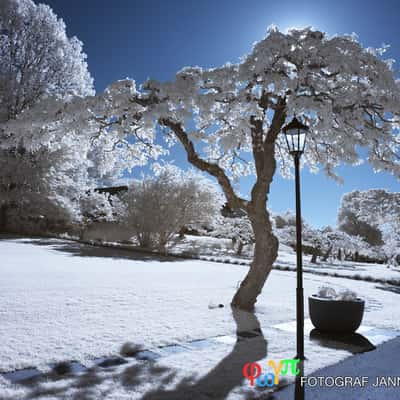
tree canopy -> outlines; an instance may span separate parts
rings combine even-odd
[[[11,118],[15,118],[19,113],[35,104],[37,100],[46,96],[65,97],[66,95],[81,96],[93,94],[93,80],[87,69],[86,56],[82,51],[82,44],[76,37],[68,38],[65,31],[65,23],[55,15],[49,6],[42,4],[36,5],[32,0],[2,0],[2,5],[0,9],[0,122]]]

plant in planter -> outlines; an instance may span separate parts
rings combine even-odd
[[[363,318],[364,308],[364,300],[360,299],[355,292],[347,290],[337,293],[333,288],[327,287],[321,287],[318,293],[309,297],[309,312],[310,318],[314,326],[321,331],[330,332],[355,332],[359,327]]]

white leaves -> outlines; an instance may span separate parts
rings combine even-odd
[[[400,193],[391,192],[381,189],[371,189],[366,191],[353,191],[345,194],[342,198],[338,216],[339,225],[348,230],[350,229],[357,230],[359,235],[370,236],[374,233],[373,230],[379,230],[383,243],[381,247],[387,257],[391,258],[400,255],[400,218]]]
[[[82,222],[87,224],[89,223],[105,221],[111,221],[115,220],[117,216],[115,214],[114,209],[120,206],[119,201],[117,197],[113,197],[112,200],[108,193],[101,193],[95,190],[91,190],[81,195],[79,199],[80,213],[80,217],[83,219]]]
[[[16,115],[32,106],[37,100],[42,99],[49,95],[59,98],[70,96],[82,96],[94,94],[93,87],[93,81],[87,69],[86,56],[82,51],[82,43],[76,38],[69,39],[66,35],[65,26],[62,20],[58,20],[56,16],[48,6],[40,4],[36,5],[30,0],[3,0],[0,18],[0,122],[16,117]]]
[[[252,52],[238,64],[227,64],[219,68],[203,69],[199,67],[187,67],[178,72],[175,80],[168,82],[148,81],[139,89],[131,79],[120,80],[110,85],[103,94],[84,98],[70,95],[64,102],[59,99],[59,93],[48,90],[37,105],[21,112],[17,119],[3,126],[5,136],[16,144],[22,141],[27,148],[35,149],[44,143],[51,149],[72,149],[71,154],[90,165],[90,175],[94,176],[96,170],[100,175],[114,174],[142,165],[167,153],[166,148],[181,141],[187,148],[194,146],[198,156],[223,168],[227,177],[236,179],[254,173],[254,148],[263,151],[263,142],[272,135],[275,141],[275,155],[284,173],[290,173],[290,158],[284,146],[275,139],[285,120],[289,121],[294,115],[302,116],[310,128],[304,160],[311,170],[323,169],[328,175],[338,179],[334,169],[341,163],[355,164],[360,163],[359,146],[370,149],[369,158],[375,169],[383,169],[400,175],[399,151],[400,83],[394,79],[390,61],[381,61],[375,53],[363,48],[354,37],[342,36],[328,37],[322,32],[306,28],[283,33],[272,28],[266,38],[255,44]],[[182,136],[166,129],[165,119],[181,129]],[[261,121],[262,128],[258,134],[258,143],[254,142],[254,121]],[[281,106],[284,117],[273,124],[274,117]],[[78,50],[81,46],[76,40],[71,40],[72,46]],[[158,139],[159,134],[165,138],[165,143]],[[0,35],[2,42],[9,38]],[[67,88],[66,93],[75,93]]]
[[[141,93],[124,81],[114,84],[98,102],[105,102],[104,110],[117,118],[124,118],[121,124],[109,131],[117,137],[124,137],[129,144],[135,143],[133,132],[141,139],[154,145],[160,119],[169,119],[180,124],[199,148],[199,152],[211,162],[216,162],[225,169],[227,174],[235,178],[253,171],[253,162],[247,155],[252,152],[251,117],[263,120],[264,138],[271,125],[277,101],[284,98],[287,118],[296,115],[303,115],[311,129],[305,159],[311,170],[316,171],[320,165],[328,175],[338,179],[334,168],[343,162],[354,165],[361,162],[357,149],[359,145],[373,149],[369,157],[374,167],[399,173],[399,163],[395,156],[399,151],[399,133],[393,130],[399,118],[400,105],[399,84],[394,78],[389,62],[380,60],[375,53],[363,48],[354,36],[337,36],[329,38],[322,32],[307,28],[298,30],[294,29],[285,34],[272,28],[266,38],[255,44],[252,52],[236,65],[228,64],[220,68],[204,69],[197,67],[186,67],[177,73],[175,81],[162,83],[151,79],[143,85]],[[287,152],[281,151],[278,157],[282,164],[287,158]],[[165,136],[168,145],[175,143],[170,134]],[[280,168],[287,172],[287,165]]]

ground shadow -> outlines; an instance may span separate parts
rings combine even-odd
[[[215,367],[199,380],[195,381],[189,379],[181,381],[172,391],[165,390],[162,386],[146,393],[141,400],[174,400],[203,399],[225,399],[233,389],[242,385],[244,379],[242,372],[243,366],[248,362],[253,362],[267,357],[267,343],[263,335],[258,321],[254,314],[233,309],[233,316],[237,326],[237,340],[231,352],[218,363]],[[256,331],[259,335],[248,335]]]
[[[337,350],[345,350],[353,354],[356,354],[371,351],[377,348],[364,336],[360,334],[356,333],[346,333],[324,332],[317,329],[313,329],[310,333],[310,340],[316,342],[320,346],[329,348]]]
[[[99,245],[94,245],[82,243],[59,239],[47,238],[28,238],[15,235],[6,235],[0,234],[0,240],[13,240],[17,239],[21,242],[41,246],[45,246],[49,247],[53,250],[66,254],[79,257],[93,257],[117,259],[121,259],[141,261],[158,261],[160,262],[185,261],[185,259],[181,257],[176,257],[168,255],[163,255],[145,251],[140,251],[136,249],[127,249],[112,247],[106,247]]]
[[[11,240],[22,239],[26,238],[26,236],[22,236],[17,234],[5,232],[0,232],[0,241],[3,240]]]
[[[196,400],[225,399],[231,391],[242,386],[244,379],[242,372],[244,364],[257,361],[267,356],[267,342],[264,337],[257,319],[254,314],[234,309],[232,313],[237,327],[236,341],[231,351],[212,369],[199,379],[193,376],[187,376],[177,381],[177,370],[163,366],[154,361],[145,361],[129,365],[123,369],[119,367],[103,369],[97,366],[79,375],[69,375],[55,370],[40,379],[25,382],[25,387],[29,390],[24,399],[31,400],[49,396],[61,399],[86,400],[97,400],[100,392],[103,399],[119,384],[128,391],[136,392],[146,382],[151,383],[152,389],[148,390],[141,398],[141,400]],[[249,390],[243,389],[243,399],[254,399],[254,393]],[[167,389],[168,385],[174,380],[173,389]]]

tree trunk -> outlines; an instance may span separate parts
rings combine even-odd
[[[239,256],[243,255],[242,254],[243,249],[244,245],[244,243],[239,238],[238,242],[238,246],[236,251],[236,255]]]
[[[315,250],[314,249],[311,260],[310,262],[314,264],[317,264],[317,251]]]
[[[322,260],[325,262],[327,261],[332,251],[333,247],[334,246],[330,246],[324,255]]]
[[[181,239],[181,240],[185,238],[185,228],[186,230],[185,226],[182,226],[179,231],[179,239]]]
[[[344,260],[347,261],[351,261],[352,259],[352,252],[350,251],[347,252],[344,248],[343,252],[344,254]]]
[[[8,208],[6,204],[3,204],[0,208],[0,232],[4,232],[6,231],[7,219],[7,208]]]
[[[251,223],[255,239],[254,258],[247,275],[240,286],[232,301],[232,306],[248,311],[253,311],[257,298],[261,291],[277,257],[279,244],[278,240],[273,233],[269,214],[266,207],[270,188],[276,168],[275,151],[275,141],[285,121],[285,101],[283,100],[278,103],[277,111],[276,109],[270,128],[266,134],[265,140],[263,136],[264,132],[263,127],[264,119],[259,119],[251,116],[253,153],[257,178],[251,192],[251,201],[247,203],[246,211]]]
[[[267,92],[263,92],[258,104],[264,115],[251,115],[249,119],[251,131],[252,150],[257,179],[253,186],[251,193],[251,201],[246,200],[237,195],[229,177],[218,163],[210,162],[200,157],[182,124],[167,118],[162,118],[159,122],[161,126],[165,126],[171,129],[183,146],[187,154],[188,161],[197,168],[216,178],[226,197],[229,208],[245,210],[251,222],[255,239],[254,258],[248,273],[232,300],[232,306],[247,311],[252,311],[259,295],[277,257],[279,244],[277,238],[273,235],[271,222],[266,208],[268,195],[276,168],[275,153],[275,143],[286,119],[286,97],[280,97],[273,102],[274,113],[269,128],[265,131],[265,123],[270,102]]]
[[[254,257],[251,266],[247,275],[241,284],[232,301],[232,306],[237,307],[243,310],[252,311],[256,302],[257,297],[260,293],[276,259],[278,254],[278,248],[279,244],[278,240],[274,235],[272,231],[272,227],[269,215],[264,205],[262,209],[257,210],[253,213],[249,213],[249,217],[253,228],[255,238]]]

